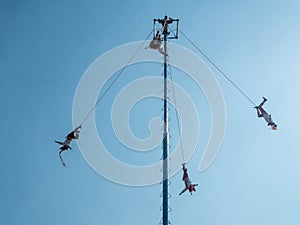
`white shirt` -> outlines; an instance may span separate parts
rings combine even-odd
[[[266,113],[265,114],[264,112],[263,117],[268,124],[270,124],[274,123],[271,117],[272,116]]]

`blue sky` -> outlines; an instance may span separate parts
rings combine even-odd
[[[16,225],[21,224],[42,225],[79,224],[158,224],[161,218],[160,205],[160,185],[136,188],[119,185],[102,178],[87,165],[75,143],[71,143],[75,151],[64,154],[68,169],[62,168],[58,158],[58,147],[52,140],[63,138],[72,128],[72,107],[75,91],[82,74],[94,60],[109,50],[123,44],[144,39],[151,30],[153,18],[162,18],[165,14],[180,19],[180,28],[190,38],[241,88],[256,102],[260,102],[263,95],[270,99],[265,106],[278,124],[278,132],[270,131],[263,120],[257,118],[255,110],[221,75],[210,66],[222,88],[227,110],[227,128],[221,151],[213,165],[203,173],[198,172],[198,164],[209,135],[209,109],[202,92],[187,80],[182,85],[189,88],[190,93],[199,110],[200,122],[204,125],[196,153],[188,164],[190,175],[193,181],[200,184],[193,196],[187,194],[179,197],[178,193],[182,190],[181,172],[171,178],[170,220],[172,224],[195,223],[209,225],[224,224],[233,225],[238,224],[295,225],[300,223],[298,212],[300,205],[299,183],[300,157],[298,138],[299,111],[300,51],[299,33],[300,27],[300,2],[295,0],[277,1],[160,1],[50,1],[13,1],[1,0],[0,5],[0,69],[1,79],[0,86],[2,125],[0,216],[3,224]],[[121,149],[111,153],[121,159],[134,161],[133,153],[112,142],[107,144]],[[199,53],[181,36],[175,42]],[[145,120],[138,114],[144,110],[142,105],[136,108],[131,118],[136,114],[136,121]],[[174,71],[174,81],[184,80],[181,76]],[[157,113],[154,109],[145,116],[150,117]],[[99,108],[96,116],[105,116]],[[132,127],[140,128],[133,120]],[[124,78],[119,85],[129,81]],[[155,102],[152,107],[160,106]],[[102,109],[109,111],[103,104]]]

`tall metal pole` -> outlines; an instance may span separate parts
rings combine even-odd
[[[168,116],[168,88],[167,69],[168,65],[167,60],[168,55],[167,54],[167,40],[171,38],[173,39],[177,39],[178,37],[178,24],[179,20],[177,19],[172,19],[165,15],[164,19],[154,19],[154,25],[157,20],[162,26],[162,30],[164,45],[164,101],[164,121],[163,144],[163,185],[162,189],[163,197],[162,195],[163,201],[162,206],[162,225],[169,225],[169,217],[168,219],[169,208],[168,204],[169,196],[168,188],[169,182],[169,169],[168,165],[169,155],[169,139]],[[169,33],[168,25],[172,23],[174,22],[172,21],[177,21],[177,26],[176,33],[174,37],[169,37],[170,31]]]
[[[167,44],[168,32],[167,17],[165,17],[164,25],[163,29],[164,51],[165,52],[164,59],[164,117],[163,148],[163,225],[167,225],[169,224],[168,215],[168,184],[169,180],[168,169],[168,161],[169,145],[168,124],[168,90],[167,69]]]

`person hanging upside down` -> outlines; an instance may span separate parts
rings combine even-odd
[[[159,32],[158,30],[155,36],[151,42],[150,43],[148,47],[146,47],[146,49],[149,48],[153,49],[157,49],[160,53],[166,56],[168,56],[168,54],[163,50],[162,45],[162,41],[161,36]]]
[[[263,108],[264,107],[262,107],[267,100],[264,96],[262,101],[259,106],[257,106],[253,107],[257,110],[257,114],[259,118],[262,117],[264,118],[267,123],[268,126],[271,126],[272,130],[276,130],[277,128],[277,124],[272,120],[271,115],[266,112]]]
[[[161,40],[161,36],[158,30],[155,36],[154,41],[156,39],[157,40]]]
[[[59,154],[60,160],[61,162],[64,167],[66,167],[66,165],[62,158],[61,154],[63,151],[67,151],[68,149],[72,150],[72,148],[70,146],[72,140],[74,139],[78,139],[79,137],[79,133],[80,133],[79,129],[81,128],[81,125],[77,127],[65,137],[67,139],[63,142],[57,141],[55,139],[55,142],[61,145],[63,145],[59,148],[60,150]]]
[[[187,167],[186,169],[185,164],[182,164],[183,168],[182,167],[183,171],[183,176],[182,180],[183,180],[185,184],[185,188],[181,191],[179,195],[183,194],[185,191],[189,190],[190,194],[192,195],[193,190],[195,193],[196,191],[195,186],[198,186],[198,184],[192,184],[190,180],[187,172]]]

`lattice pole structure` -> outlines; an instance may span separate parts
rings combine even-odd
[[[164,19],[154,19],[154,23],[157,22],[162,25],[162,30],[164,45],[164,74],[163,72],[164,78],[164,107],[163,111],[164,113],[163,118],[164,122],[163,141],[163,158],[162,156],[163,164],[163,173],[162,192],[163,196],[162,197],[163,201],[162,206],[162,225],[169,225],[169,204],[168,206],[169,196],[168,188],[169,182],[169,169],[168,165],[169,153],[169,139],[168,116],[168,79],[167,75],[168,75],[167,71],[168,65],[168,57],[167,52],[168,54],[167,41],[169,39],[177,39],[178,29],[178,19],[173,19],[165,15]],[[176,33],[175,37],[170,37],[169,27],[174,21],[177,22]]]

